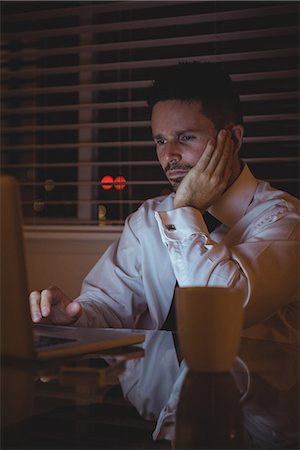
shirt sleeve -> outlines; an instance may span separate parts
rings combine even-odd
[[[140,242],[135,229],[134,218],[130,217],[126,220],[121,238],[110,246],[87,275],[83,282],[80,296],[74,300],[81,302],[83,312],[81,316],[75,324],[77,326],[127,328],[135,328],[135,321],[137,317],[144,312],[147,306],[144,289],[141,277],[140,267],[141,263],[140,258]]]
[[[169,254],[179,286],[206,285],[216,285],[218,286],[235,285],[240,277],[240,268],[238,264],[231,260],[226,246],[214,242],[210,236],[202,215],[198,210],[190,207],[184,207],[175,209],[170,211],[156,212],[156,219],[158,223],[163,243],[168,248]],[[228,265],[226,272],[222,271],[221,279],[217,278],[213,275],[216,266],[227,259]]]
[[[266,319],[283,307],[298,300],[299,286],[299,222],[297,216],[274,209],[272,214],[268,211],[261,216],[245,226],[239,236],[219,242],[213,240],[207,230],[200,212],[190,207],[185,207],[163,212],[157,212],[156,216],[162,240],[168,250],[170,258],[179,286],[207,286],[236,287],[243,290],[245,302],[245,327],[254,325]]]

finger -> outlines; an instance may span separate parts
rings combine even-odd
[[[215,149],[215,141],[212,139],[210,139],[207,143],[203,153],[198,161],[196,165],[198,169],[198,170],[202,171],[206,170],[206,169],[210,162]]]
[[[51,288],[49,288],[41,291],[41,297],[40,308],[42,316],[43,317],[47,317],[50,315],[52,304],[56,302],[55,299],[55,295]]]
[[[55,286],[51,286],[41,292],[41,310],[43,317],[47,317],[50,313],[51,309],[54,305],[60,305],[64,310],[71,301],[59,288]]]
[[[42,316],[40,308],[41,295],[40,294],[38,291],[34,291],[30,293],[29,300],[30,309],[31,317],[33,322],[39,322],[42,318]]]
[[[225,150],[225,148],[228,136],[228,131],[224,129],[222,129],[218,134],[216,144],[208,165],[207,166],[206,171],[211,174],[215,171],[220,162],[221,161],[228,156]]]
[[[231,136],[231,132],[228,132],[225,139],[219,160],[215,168],[215,174],[218,175],[223,175],[224,173],[232,163],[233,151],[234,146],[233,143]]]
[[[42,291],[41,296],[41,311],[44,318],[51,316],[51,322],[63,325],[64,324],[69,324],[76,321],[80,317],[82,310],[80,303],[74,302],[67,296],[58,288],[58,287],[54,286]]]

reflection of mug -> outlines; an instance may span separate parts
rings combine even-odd
[[[200,373],[190,371],[187,374],[182,386],[178,403],[176,415],[175,440],[173,444],[173,448],[182,450],[185,449],[238,449],[245,448],[243,444],[243,427],[241,410],[239,402],[239,393],[230,372],[216,373]]]
[[[180,348],[183,357],[191,370],[203,372],[220,372],[228,370],[232,367],[236,355],[238,351],[243,319],[243,292],[237,289],[218,287],[178,287],[176,290],[176,309],[177,327],[179,335]]]

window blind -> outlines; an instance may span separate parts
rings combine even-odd
[[[245,137],[241,155],[256,176],[267,180],[275,187],[299,196],[299,2],[231,1],[183,1],[43,2],[1,2],[2,16],[2,133],[1,172],[14,175],[20,183],[24,216],[27,224],[91,224],[100,222],[119,224],[147,198],[169,193],[170,187],[157,161],[151,136],[150,119],[145,99],[147,89],[162,67],[182,61],[208,61],[221,63],[236,83],[242,102],[245,124]]]

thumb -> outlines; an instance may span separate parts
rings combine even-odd
[[[75,321],[76,320],[81,316],[82,312],[82,308],[81,304],[77,301],[72,301],[66,305],[66,314]]]

